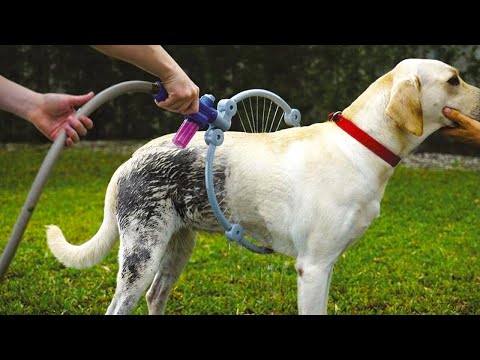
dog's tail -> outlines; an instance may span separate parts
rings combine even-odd
[[[115,212],[117,200],[118,188],[117,181],[122,168],[123,167],[119,167],[112,177],[107,188],[105,197],[104,214],[103,222],[95,235],[88,241],[80,245],[73,245],[67,242],[60,228],[54,225],[47,226],[46,234],[48,246],[56,258],[66,266],[81,269],[90,267],[100,262],[113,247],[117,241],[119,235]]]

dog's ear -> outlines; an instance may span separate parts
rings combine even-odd
[[[419,136],[423,135],[423,114],[420,99],[420,82],[417,76],[410,78],[403,78],[393,82],[392,88],[390,94],[390,99],[385,112],[388,117],[395,121],[400,128],[414,135]]]

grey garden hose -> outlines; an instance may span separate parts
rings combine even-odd
[[[67,132],[63,131],[54,142],[47,154],[32,185],[10,237],[0,259],[0,281],[2,280],[13,258],[33,212],[46,182],[64,146]],[[144,81],[127,81],[110,87],[102,91],[89,101],[75,113],[76,118],[82,115],[88,116],[104,103],[115,98],[120,95],[131,92],[140,92],[156,94],[160,91],[160,87],[157,83],[153,83]]]

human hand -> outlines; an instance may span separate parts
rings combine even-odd
[[[479,122],[472,118],[463,114],[457,110],[446,107],[443,110],[443,114],[450,120],[454,122],[460,126],[456,128],[450,128],[446,127],[441,129],[440,133],[444,135],[453,137],[460,141],[467,143],[476,145],[480,146],[480,122]]]
[[[84,115],[76,119],[75,116],[76,111],[74,106],[81,106],[94,97],[94,92],[89,92],[88,94],[75,96],[73,95],[48,93],[42,94],[41,99],[38,105],[30,114],[29,119],[46,137],[53,141],[55,140],[62,130],[66,131],[67,137],[65,143],[68,146],[78,143],[80,139],[79,137],[87,135],[87,129],[93,128],[93,123],[91,119]]]
[[[159,102],[155,101],[158,106],[167,110],[182,114],[193,114],[199,112],[199,89],[182,70],[179,67],[178,70],[167,77],[162,78],[162,84],[167,92],[169,97],[165,100]]]
[[[163,85],[169,96],[165,101],[155,101],[158,106],[162,108],[170,111],[187,115],[199,112],[199,88],[188,76],[172,57],[159,45],[91,45],[97,50],[105,54],[132,64],[148,72],[161,79]]]

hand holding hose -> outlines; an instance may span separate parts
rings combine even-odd
[[[156,101],[158,106],[170,111],[183,114],[191,114],[198,113],[199,89],[192,81],[178,63],[159,45],[92,45],[93,48],[109,56],[122,60],[131,64],[148,72],[161,80],[167,91],[170,96],[165,102]]]
[[[87,116],[76,117],[76,111],[74,107],[82,106],[94,97],[94,92],[83,95],[76,96],[67,94],[57,93],[39,93],[25,87],[0,75],[0,110],[4,110],[11,113],[32,123],[48,138],[53,141],[65,130],[67,134],[65,145],[70,146],[79,141],[79,137],[85,135],[88,129],[92,129],[93,123]]]
[[[85,136],[88,130],[93,127],[93,123],[91,119],[85,115],[75,116],[76,112],[75,107],[79,107],[83,105],[94,97],[94,92],[88,94],[76,96],[64,94],[42,94],[39,98],[38,106],[34,107],[28,116],[28,120],[34,124],[46,137],[53,141],[61,134],[62,130],[65,130],[67,135],[65,143],[68,147],[79,142],[81,136]]]
[[[178,71],[167,77],[163,77],[162,82],[163,85],[168,94],[168,98],[163,101],[155,101],[158,106],[167,110],[185,115],[186,114],[193,114],[199,112],[199,87],[192,82],[188,76],[184,73],[182,69],[178,68]]]

